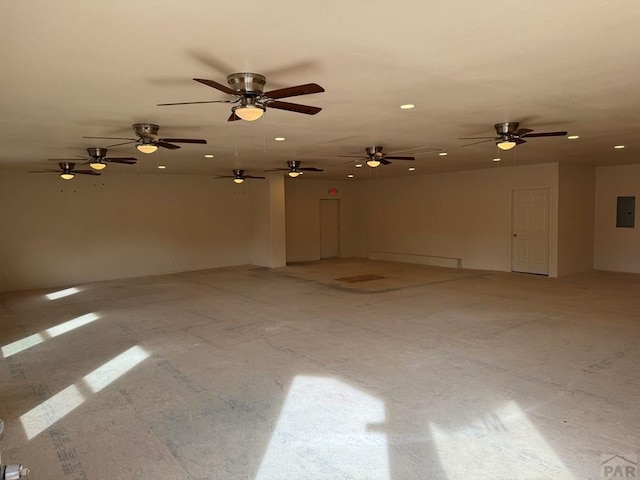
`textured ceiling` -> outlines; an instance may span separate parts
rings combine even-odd
[[[458,137],[494,135],[493,124],[510,120],[537,131],[566,130],[581,137],[573,142],[563,137],[535,138],[502,155],[501,166],[556,161],[608,165],[640,162],[640,101],[640,3],[635,0],[566,0],[555,2],[357,0],[236,2],[143,0],[42,1],[0,2],[0,168],[27,170],[56,167],[46,159],[80,156],[89,148],[117,142],[82,139],[86,136],[131,137],[133,122],[159,123],[161,137],[206,138],[208,145],[184,145],[180,150],[143,155],[130,145],[109,149],[109,156],[137,156],[136,166],[111,165],[103,172],[155,172],[158,164],[167,164],[167,173],[228,174],[237,167],[252,175],[285,165],[286,160],[302,160],[302,166],[324,168],[326,172],[305,174],[317,178],[382,177],[474,168],[493,168],[498,151],[492,142],[466,147]],[[326,92],[284,100],[323,108],[315,117],[272,109],[256,122],[227,122],[231,106],[216,104],[158,107],[157,103],[227,99],[227,95],[193,81],[194,76],[226,83],[226,74],[244,71],[267,75],[267,90],[314,82],[324,87]],[[400,161],[376,169],[358,168],[337,155],[360,154],[369,145],[383,145],[386,153],[423,153],[430,149],[443,149],[449,155],[421,154],[414,162]],[[412,111],[398,108],[404,102],[417,105]],[[615,144],[626,144],[625,150],[613,150]],[[286,137],[286,142],[274,142],[276,136]]]

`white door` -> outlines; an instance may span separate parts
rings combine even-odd
[[[340,257],[340,205],[338,199],[320,199],[320,259]]]
[[[512,204],[512,271],[548,275],[549,271],[549,233],[549,189],[522,189],[513,191]]]

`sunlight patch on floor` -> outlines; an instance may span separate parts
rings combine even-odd
[[[385,421],[385,403],[337,379],[320,377],[296,376],[293,381],[279,419],[255,480],[298,480],[306,478],[333,480],[340,478],[365,478],[369,480],[390,480],[386,435],[377,430]]]
[[[33,438],[57,422],[85,402],[87,398],[81,393],[88,389],[92,392],[97,393],[149,357],[149,353],[144,349],[138,346],[134,346],[90,373],[74,384],[66,388],[20,417],[22,424],[28,440]]]
[[[79,292],[80,290],[79,289],[75,287],[65,289],[61,290],[45,295],[49,300],[54,300],[66,297],[74,294]]]
[[[432,423],[430,427],[442,467],[450,480],[462,478],[473,478],[477,480],[492,480],[498,478],[526,480],[576,480],[571,473],[518,405],[514,402],[509,402],[500,409],[489,413],[472,424],[460,429],[450,430]]]
[[[46,339],[55,337],[68,332],[92,322],[100,317],[94,313],[88,313],[38,333],[34,334],[2,347],[2,352],[4,359],[28,349],[45,341]]]

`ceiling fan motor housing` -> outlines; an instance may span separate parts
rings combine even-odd
[[[265,76],[258,74],[244,72],[246,73],[235,73],[231,74],[226,78],[231,88],[241,93],[248,94],[253,94],[257,96],[262,95],[266,81]]]
[[[90,157],[94,159],[98,159],[105,158],[107,154],[107,148],[101,147],[88,147],[87,151]]]
[[[134,132],[139,136],[156,136],[159,129],[159,125],[147,123],[138,123],[132,125]]]
[[[383,155],[383,151],[382,153],[383,147],[381,146],[373,146],[371,147],[366,147],[365,151],[366,149],[367,156],[372,157],[382,157]]]
[[[503,122],[494,125],[494,129],[495,128],[498,135],[501,136],[512,134],[517,131],[519,126],[519,122]]]

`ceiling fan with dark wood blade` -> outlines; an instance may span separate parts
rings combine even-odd
[[[387,165],[392,163],[391,160],[407,160],[411,161],[416,159],[412,156],[404,156],[388,155],[383,152],[383,147],[379,146],[365,147],[366,157],[363,158],[360,154],[356,156],[352,155],[341,155],[340,157],[360,158],[365,161],[368,166],[375,168],[382,164],[383,165]]]
[[[244,174],[244,170],[240,169],[233,169],[233,175],[227,176],[216,176],[215,179],[221,179],[232,178],[234,182],[239,184],[244,182],[245,179],[264,179],[267,177],[261,176],[253,176]]]
[[[102,174],[93,170],[75,170],[75,163],[71,162],[63,161],[58,163],[60,169],[48,169],[36,171],[29,171],[29,173],[54,173],[58,174],[61,178],[66,180],[70,180],[74,178],[76,174],[91,175],[98,176]]]
[[[265,170],[265,172],[278,171],[287,171],[290,177],[295,178],[302,174],[306,171],[311,172],[321,172],[325,170],[319,168],[313,167],[300,167],[301,162],[296,160],[293,161],[287,161],[288,168],[280,168]]]
[[[128,141],[107,146],[114,147],[129,144],[136,144],[136,148],[143,153],[153,153],[160,147],[172,150],[181,148],[177,143],[206,144],[207,140],[201,139],[175,138],[158,137],[159,125],[148,123],[138,123],[131,125],[137,138],[107,137],[94,137],[86,136],[82,138],[93,139],[126,140]]]
[[[107,157],[107,148],[99,147],[92,147],[87,148],[88,156],[77,155],[74,157],[86,160],[83,164],[88,164],[95,170],[102,170],[110,163],[116,163],[133,165],[137,163],[137,159],[133,157]],[[77,161],[75,158],[73,159],[48,159],[51,161]]]
[[[566,136],[568,132],[564,131],[548,132],[534,133],[534,130],[525,128],[519,128],[519,122],[503,122],[494,125],[497,136],[485,137],[460,137],[459,140],[481,140],[481,141],[463,145],[463,147],[494,141],[498,147],[503,150],[509,150],[520,144],[526,143],[525,138],[545,137],[562,136]]]
[[[316,115],[322,108],[282,101],[278,99],[324,92],[325,91],[319,84],[311,83],[263,92],[266,82],[266,77],[260,74],[244,72],[230,74],[227,78],[228,86],[219,83],[209,79],[193,78],[198,82],[235,97],[231,100],[219,100],[188,102],[168,103],[158,104],[158,106],[166,106],[213,103],[231,103],[236,105],[232,107],[232,112],[227,121],[245,120],[250,121],[256,120],[262,116],[267,108],[272,108],[310,115]]]

